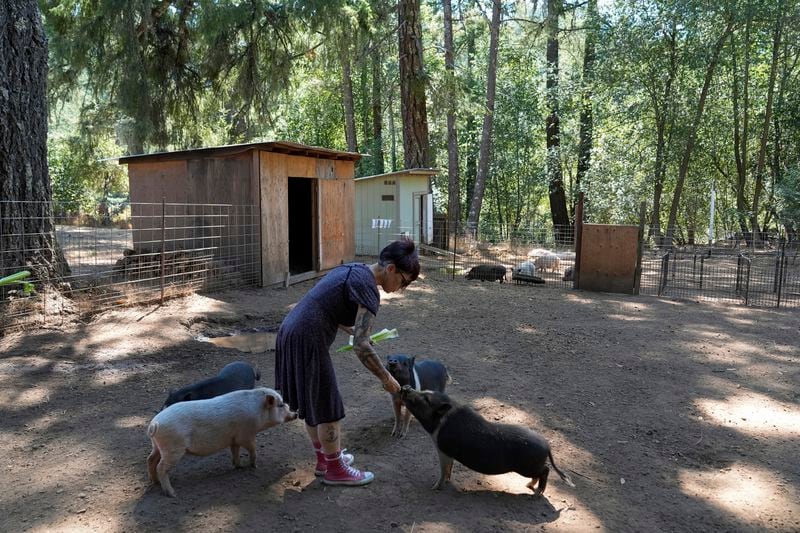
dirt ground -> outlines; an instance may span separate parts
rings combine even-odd
[[[405,439],[391,438],[392,412],[388,396],[351,353],[333,355],[348,414],[343,423],[345,446],[356,455],[356,465],[374,471],[377,479],[365,488],[324,487],[314,476],[311,450],[299,421],[267,430],[258,437],[259,468],[233,469],[227,450],[208,457],[186,457],[171,473],[178,498],[170,499],[148,484],[145,461],[151,447],[144,429],[171,389],[214,374],[226,363],[239,359],[259,365],[265,386],[273,386],[273,352],[243,353],[196,339],[249,329],[269,332],[314,282],[283,289],[242,290],[173,300],[162,306],[111,311],[89,321],[0,338],[0,480],[0,531],[401,531],[405,532],[494,531],[800,531],[800,347],[800,313],[779,311],[461,280],[444,282],[422,279],[400,295],[384,295],[376,327],[397,327],[401,336],[377,347],[380,354],[402,352],[444,361],[452,374],[451,396],[474,405],[490,420],[525,424],[543,433],[551,442],[557,464],[576,481],[573,490],[552,474],[544,498],[534,498],[519,475],[483,476],[455,464],[452,486],[440,492],[430,490],[438,474],[438,460],[430,438],[416,421]]]

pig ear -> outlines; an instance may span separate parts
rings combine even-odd
[[[193,400],[193,396],[191,392],[187,392],[183,397],[182,401],[189,401]]]
[[[267,393],[264,404],[265,408],[270,408],[274,407],[276,400],[274,396]]]

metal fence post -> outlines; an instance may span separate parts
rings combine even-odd
[[[640,288],[642,268],[642,259],[644,244],[644,230],[646,222],[646,202],[640,202],[639,221],[639,227],[637,237],[637,259],[634,274],[634,279],[633,294],[637,296],[640,292]]]
[[[741,282],[742,262],[742,258],[741,254],[737,256],[736,280],[735,281],[735,292],[739,292],[741,289]]]
[[[748,258],[746,261],[747,267],[747,274],[745,288],[745,306],[749,306],[749,288],[750,282],[751,266],[751,262]]]
[[[165,197],[162,197],[161,224],[161,243],[160,266],[160,304],[163,304],[164,300],[165,256]]]
[[[783,278],[785,273],[786,267],[785,263],[786,259],[785,254],[785,241],[781,247],[780,253],[778,257],[778,266],[776,275],[777,293],[776,307],[780,309],[781,297],[782,296]]]
[[[453,247],[452,251],[453,257],[453,266],[451,274],[451,280],[454,281],[455,277],[456,263],[456,259],[458,231],[458,224],[454,223],[455,228],[453,232]]]
[[[581,254],[582,246],[583,219],[584,199],[584,194],[582,191],[579,195],[578,205],[576,205],[575,216],[575,235],[574,239],[575,257],[573,265],[573,289],[580,289],[580,283]]]
[[[669,270],[669,260],[670,252],[666,252],[662,258],[660,272],[659,287],[658,292],[658,296],[662,295],[665,288],[668,280]]]
[[[704,256],[701,256],[700,261],[700,269],[699,288],[701,289],[703,288],[703,284],[704,264]]]

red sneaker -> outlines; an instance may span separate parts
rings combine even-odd
[[[343,456],[341,453],[331,457],[326,457],[327,461],[327,470],[322,481],[326,485],[360,486],[365,485],[373,481],[374,477],[374,473],[359,470],[345,463]]]
[[[315,469],[315,476],[324,476],[327,471],[327,461],[324,453],[320,450],[315,450],[317,461]],[[346,453],[346,449],[343,449],[341,453],[342,459],[347,466],[351,466],[354,461],[354,457],[352,454]]]

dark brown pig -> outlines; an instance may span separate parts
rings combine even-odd
[[[494,281],[499,280],[502,284],[506,279],[506,267],[502,265],[481,264],[473,267],[466,274],[465,278],[469,280],[476,279],[483,281]]]
[[[515,472],[532,480],[526,485],[538,496],[542,495],[547,485],[549,468],[546,464],[548,459],[553,468],[569,486],[575,487],[570,478],[556,467],[549,445],[545,438],[532,430],[516,425],[490,423],[470,407],[457,403],[444,393],[427,391],[418,392],[405,385],[399,393],[405,405],[431,435],[438,450],[440,462],[440,477],[432,488],[440,489],[449,481],[454,459],[473,470],[484,474],[493,475]]]

